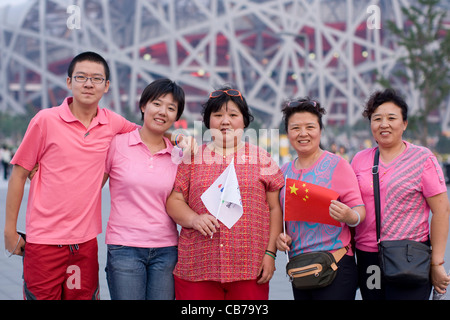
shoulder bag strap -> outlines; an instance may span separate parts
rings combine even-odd
[[[372,168],[373,181],[374,197],[375,207],[376,219],[376,223],[377,243],[381,242],[380,241],[381,217],[380,216],[380,200],[379,179],[379,165],[378,167],[379,159],[379,148],[377,148],[375,153],[374,160],[374,164]]]

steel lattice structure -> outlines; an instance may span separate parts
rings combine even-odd
[[[91,50],[101,53],[108,61],[111,69],[111,89],[101,103],[120,113],[127,109],[137,113],[136,101],[145,86],[155,78],[168,77],[182,85],[187,93],[187,109],[184,115],[191,120],[199,118],[199,113],[209,91],[225,83],[232,84],[242,91],[253,110],[263,121],[265,127],[277,127],[281,121],[280,103],[287,98],[309,95],[318,99],[327,108],[327,122],[352,125],[360,118],[363,103],[377,86],[375,82],[376,72],[386,74],[390,72],[399,56],[403,54],[385,29],[368,28],[367,22],[371,14],[368,10],[369,6],[376,5],[380,8],[381,26],[385,20],[393,20],[400,25],[404,23],[400,7],[408,7],[411,0],[371,0],[367,1],[343,0],[139,0],[132,1],[116,0],[29,0],[20,4],[0,7],[0,111],[22,112],[28,102],[42,109],[57,104],[68,94],[65,82],[67,66],[73,56],[82,51]],[[420,106],[420,98],[410,84],[403,84],[413,113]],[[448,130],[450,119],[450,104],[439,115],[443,130]]]

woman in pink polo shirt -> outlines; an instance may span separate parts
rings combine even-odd
[[[106,241],[108,249],[106,272],[111,298],[123,300],[165,300],[174,299],[174,281],[172,272],[177,261],[177,252],[178,234],[176,225],[166,212],[165,203],[173,187],[177,169],[176,161],[172,161],[171,156],[174,147],[164,134],[181,115],[184,109],[185,95],[181,87],[168,79],[159,79],[147,86],[143,92],[139,104],[144,122],[141,128],[127,134],[119,135],[112,140],[106,161],[105,180],[109,177],[111,200],[111,211],[106,232]]]
[[[379,146],[364,150],[356,154],[352,161],[352,166],[356,174],[364,203],[367,211],[366,219],[356,229],[355,237],[360,287],[362,298],[366,300],[429,299],[432,284],[439,293],[445,292],[450,280],[446,273],[443,265],[449,225],[449,204],[444,176],[435,156],[426,148],[414,145],[403,140],[403,133],[408,125],[407,116],[408,106],[404,100],[391,89],[374,92],[368,101],[363,115],[368,118],[373,136]],[[372,169],[376,149],[379,149],[379,171],[381,230],[381,240],[411,240],[425,243],[432,246],[430,282],[422,285],[414,283],[406,285],[387,282],[375,272],[374,266],[378,266],[378,254]],[[431,233],[429,219],[430,208],[433,214],[431,220]]]

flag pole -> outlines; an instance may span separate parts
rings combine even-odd
[[[283,210],[283,231],[285,239],[286,237],[286,229],[285,212],[285,208],[286,196],[287,182],[286,184],[287,178],[287,174],[285,177],[285,188],[284,193]],[[289,256],[287,251],[286,254],[287,262],[289,262]]]
[[[216,219],[219,220],[220,210],[220,209],[223,204],[224,200],[223,201],[224,194],[222,191],[220,202],[219,208],[217,214]],[[228,185],[228,174],[225,180],[224,187],[224,189],[225,191]],[[234,165],[234,158],[233,158],[230,163],[226,168],[225,171],[233,162],[233,167]]]

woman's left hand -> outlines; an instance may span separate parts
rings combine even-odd
[[[259,274],[260,276],[257,282],[259,284],[263,284],[269,282],[273,276],[275,269],[276,271],[275,264],[275,259],[272,257],[266,254],[264,254],[263,260],[260,269]]]
[[[436,290],[437,292],[442,294],[446,292],[446,289],[450,282],[450,278],[447,274],[443,265],[438,265],[440,266],[431,266],[431,278],[432,284]]]
[[[352,208],[348,207],[348,206],[341,202],[336,200],[332,200],[329,209],[330,216],[334,219],[340,222],[343,222],[348,224],[352,224],[356,223],[355,218],[357,219],[357,215]]]

